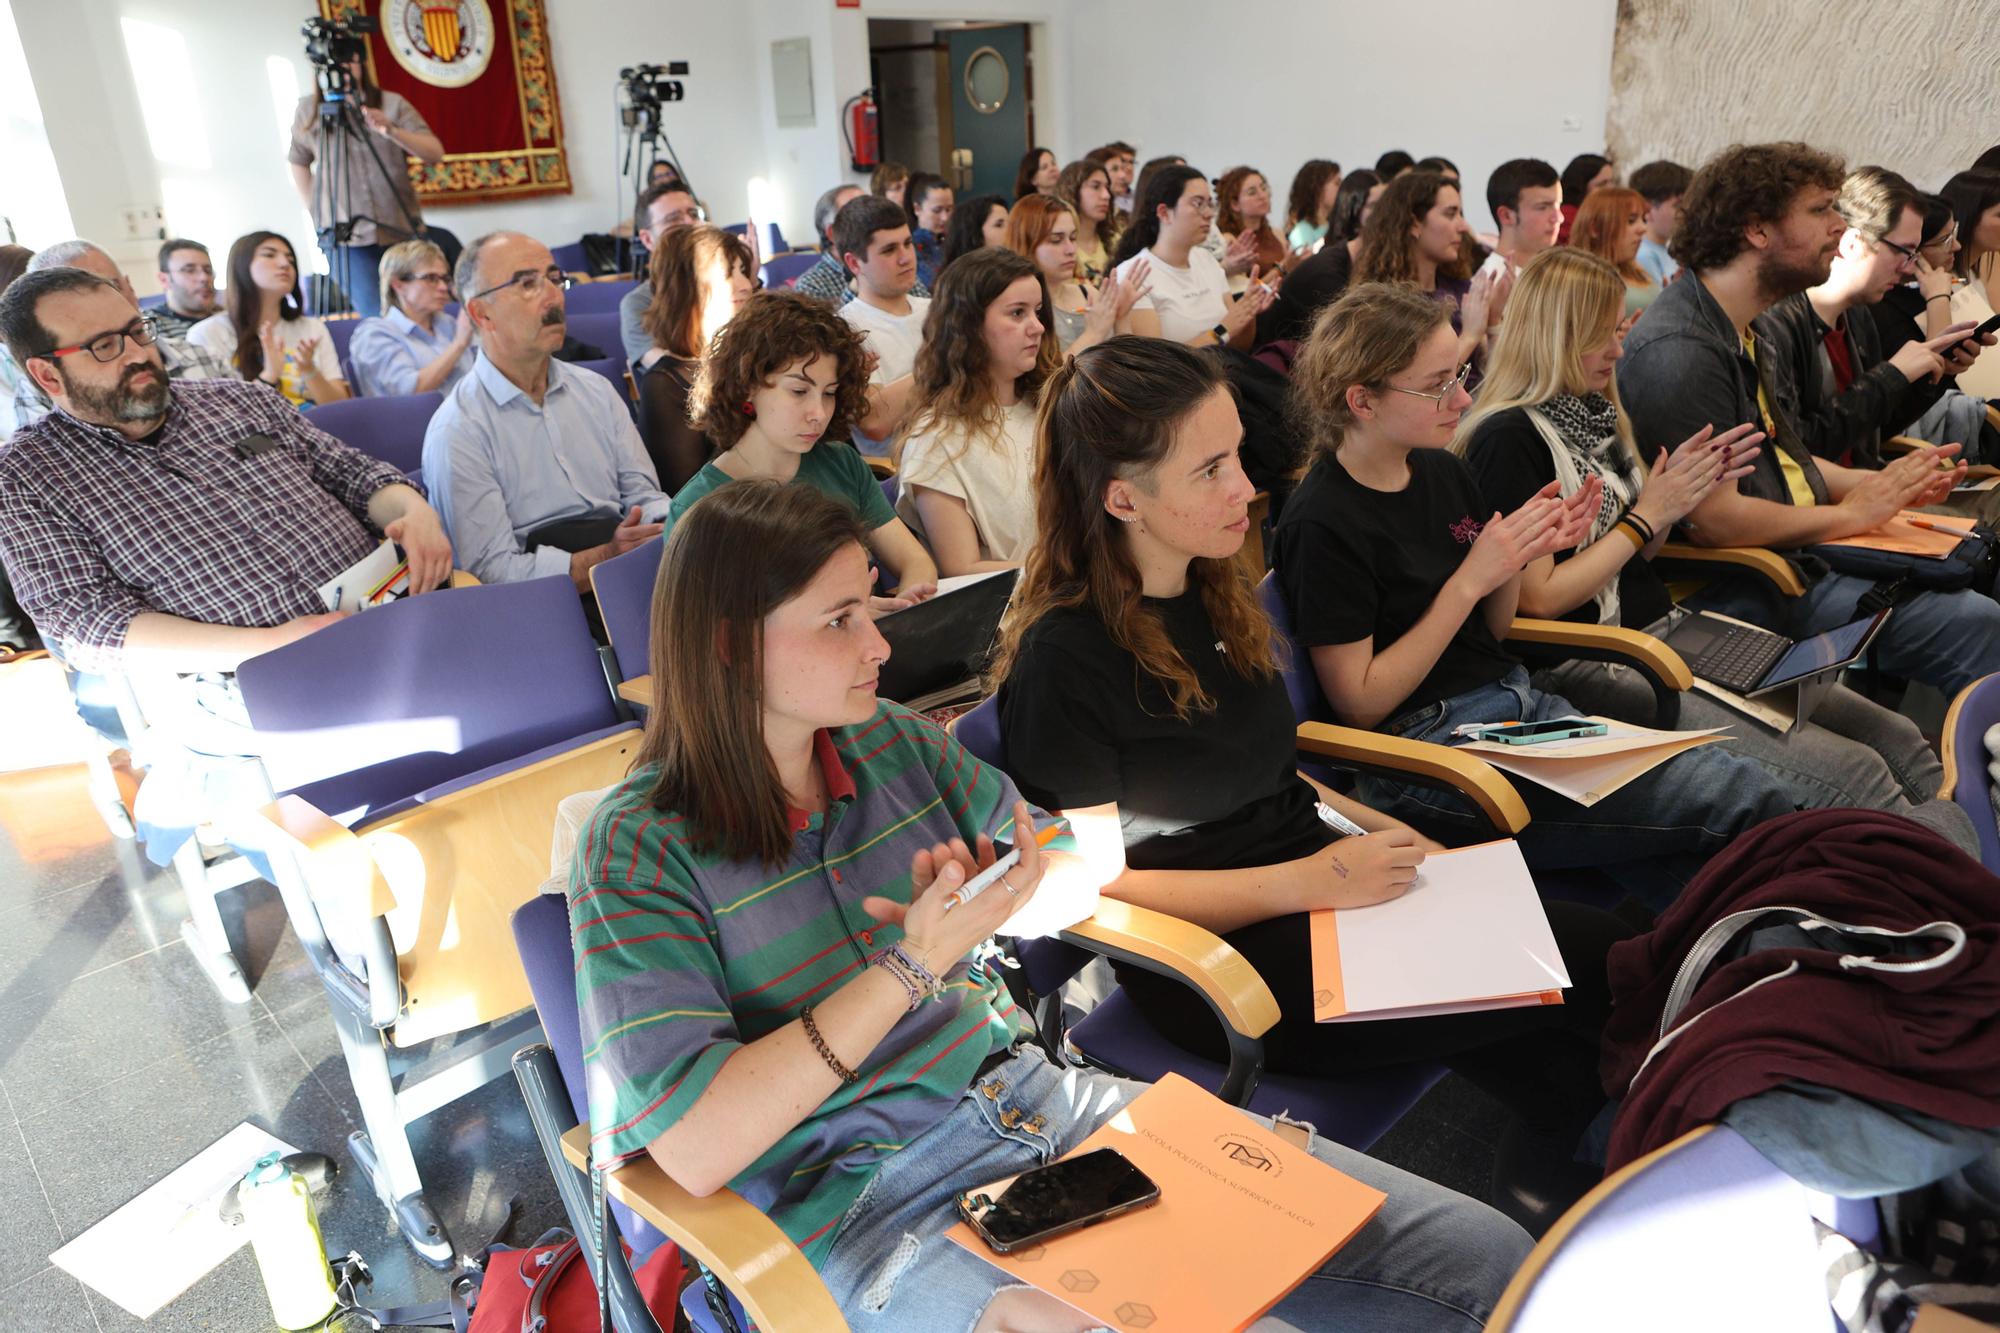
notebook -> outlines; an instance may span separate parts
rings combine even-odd
[[[876,626],[889,643],[892,653],[881,669],[877,687],[878,696],[919,709],[954,701],[952,696],[975,684],[988,659],[1001,617],[1013,593],[1020,571],[1011,569],[941,580],[936,596],[880,619]]]

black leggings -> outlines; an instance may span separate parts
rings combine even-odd
[[[1263,1035],[1266,1071],[1320,1078],[1425,1060],[1437,1060],[1491,1094],[1533,1131],[1579,1136],[1605,1103],[1598,1070],[1600,1036],[1611,1006],[1604,959],[1612,944],[1635,933],[1623,921],[1598,909],[1570,902],[1546,901],[1547,918],[1572,980],[1563,1004],[1389,1020],[1334,1023],[1314,1022],[1308,921],[1302,914],[1275,918],[1233,931],[1223,937],[1258,970],[1279,1003],[1280,1020]],[[1229,1055],[1222,1027],[1197,990],[1155,974],[1120,965],[1116,974],[1149,1022],[1168,1040],[1196,1055],[1226,1064]]]

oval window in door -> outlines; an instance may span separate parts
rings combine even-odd
[[[1007,61],[993,46],[984,46],[975,51],[966,61],[963,78],[965,95],[972,108],[982,114],[995,114],[1005,105],[1010,89],[1011,76]]]

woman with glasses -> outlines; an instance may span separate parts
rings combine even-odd
[[[1273,564],[1300,648],[1337,720],[1412,740],[1451,745],[1465,725],[1562,718],[1579,712],[1567,699],[1538,689],[1504,643],[1516,614],[1524,568],[1585,540],[1604,502],[1604,483],[1594,476],[1568,496],[1554,480],[1504,516],[1491,507],[1470,471],[1448,448],[1470,401],[1464,387],[1468,368],[1443,306],[1423,293],[1392,284],[1361,284],[1321,313],[1292,370],[1293,404],[1312,435],[1308,465],[1277,526]],[[1779,782],[1759,765],[1710,745],[1685,752],[1587,806],[1527,780],[1514,783],[1533,817],[1518,839],[1530,865],[1539,870],[1601,868],[1625,888],[1662,904],[1735,834],[1796,807]],[[1363,775],[1356,794],[1377,809],[1453,845],[1488,840],[1492,828],[1459,793]]]
[[[323,321],[304,313],[294,249],[280,233],[259,230],[239,238],[230,249],[223,310],[191,327],[187,341],[208,350],[237,369],[245,380],[256,380],[278,390],[297,407],[342,400],[352,396]]]
[[[412,239],[390,247],[383,255],[378,270],[387,313],[358,323],[349,348],[360,394],[367,396],[404,395],[449,389],[473,367],[472,322],[445,311],[450,299],[450,277],[441,248],[426,239]]]
[[[992,670],[1011,773],[1029,799],[1067,815],[1084,855],[1107,859],[1104,894],[1179,917],[1223,935],[1271,986],[1281,1017],[1262,1037],[1267,1069],[1323,1078],[1432,1058],[1446,1062],[1495,1096],[1518,1118],[1500,1154],[1493,1202],[1519,1217],[1530,1193],[1558,1211],[1592,1182],[1570,1159],[1578,1137],[1605,1102],[1595,1074],[1597,1039],[1608,1010],[1603,953],[1623,930],[1604,914],[1566,904],[1549,913],[1576,987],[1561,1007],[1337,1025],[1315,1022],[1306,912],[1393,900],[1410,887],[1431,844],[1409,827],[1298,773],[1293,718],[1273,629],[1237,562],[1253,488],[1237,460],[1243,431],[1226,377],[1214,358],[1159,339],[1117,338],[1072,357],[1043,390],[1035,482],[1038,528]],[[1121,966],[1118,977],[1149,1022],[1170,1042],[1211,1059],[1227,1059],[1224,1033],[1200,995],[1172,981]],[[1345,836],[1322,820],[1321,804],[1366,832]]]
[[[1208,180],[1196,168],[1173,164],[1151,171],[1137,201],[1133,223],[1120,238],[1115,258],[1117,277],[1127,287],[1143,279],[1151,288],[1131,310],[1132,332],[1200,347],[1223,341],[1247,351],[1253,340],[1257,315],[1270,305],[1274,289],[1259,281],[1261,270],[1253,266],[1250,287],[1241,299],[1231,300],[1222,264],[1202,246],[1216,211],[1216,201]]]
[[[709,440],[689,420],[689,398],[703,358],[715,337],[758,286],[752,254],[742,240],[711,225],[678,228],[664,235],[649,267],[651,294],[644,320],[652,345],[636,366],[640,431],[664,491],[672,495],[697,473],[715,452]]]

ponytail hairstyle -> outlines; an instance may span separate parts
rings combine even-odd
[[[1126,528],[1105,509],[1106,490],[1113,479],[1126,479],[1148,492],[1156,487],[1155,470],[1171,455],[1180,429],[1213,393],[1233,391],[1217,361],[1169,340],[1123,335],[1085,349],[1060,366],[1044,388],[1037,423],[1035,490],[1039,542],[1029,554],[1013,604],[1003,622],[986,683],[996,689],[1017,663],[1026,634],[1043,616],[1062,608],[1084,608],[1101,620],[1116,645],[1134,656],[1141,670],[1161,683],[1179,720],[1216,706],[1172,643],[1157,613],[1144,604],[1141,575],[1130,553]],[[1265,679],[1278,669],[1272,628],[1240,564],[1234,559],[1195,558],[1188,574],[1224,646],[1226,662],[1245,678]]]
[[[1114,267],[1126,262],[1158,241],[1160,225],[1158,210],[1162,207],[1171,209],[1177,206],[1188,183],[1203,178],[1200,170],[1184,165],[1161,166],[1150,173],[1140,196],[1135,202],[1132,223],[1120,237],[1112,263]]]
[[[1373,282],[1354,285],[1321,310],[1293,365],[1288,408],[1296,433],[1310,444],[1299,473],[1301,477],[1323,458],[1333,455],[1357,420],[1345,397],[1349,387],[1357,384],[1380,391],[1390,377],[1412,364],[1426,338],[1449,319],[1449,306],[1405,284]]]
[[[676,522],[665,545],[651,609],[652,707],[635,767],[660,766],[647,797],[652,807],[682,816],[681,833],[698,849],[734,861],[779,866],[789,858],[793,845],[785,790],[763,738],[762,628],[766,616],[807,587],[830,559],[850,544],[866,545],[857,511],[813,487],[762,479],[733,482],[700,499]]]

